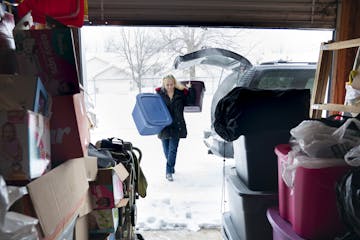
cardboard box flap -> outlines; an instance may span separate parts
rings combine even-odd
[[[2,110],[21,109],[25,109],[40,113],[46,116],[49,116],[50,101],[50,97],[47,92],[42,82],[39,77],[28,75],[20,75],[0,74],[0,106]]]
[[[93,210],[91,200],[91,194],[89,188],[88,191],[85,196],[84,204],[82,204],[79,210],[79,217],[81,217],[89,213]]]
[[[14,101],[14,100],[7,98],[8,97],[1,94],[0,97],[0,110],[6,110],[4,111],[11,110],[21,110],[23,109],[21,105]]]
[[[113,169],[119,177],[122,182],[129,176],[129,174],[125,167],[124,167],[122,163],[120,163],[116,165]]]
[[[129,201],[129,198],[124,198],[120,200],[119,203],[116,204],[116,208],[125,207]]]
[[[70,160],[52,170],[39,178],[28,184],[28,190],[43,232],[47,239],[54,239],[64,228],[78,212],[85,200],[85,196],[88,191],[89,186],[86,175],[84,159],[82,158]]]
[[[88,157],[83,157],[84,161],[85,159],[85,167],[87,179],[89,181],[94,181],[96,178],[98,170],[97,159],[97,157],[87,156]],[[80,159],[82,159],[81,157]]]

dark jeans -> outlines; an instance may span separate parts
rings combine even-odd
[[[174,169],[176,161],[177,151],[178,146],[180,138],[173,138],[171,139],[161,139],[164,153],[167,161],[166,166],[166,174],[175,172]]]

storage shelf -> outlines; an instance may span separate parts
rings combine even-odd
[[[314,87],[311,101],[310,116],[312,118],[320,118],[324,109],[324,111],[343,112],[356,113],[360,113],[360,107],[340,104],[329,103],[325,103],[326,88],[328,84],[329,78],[331,75],[331,67],[333,55],[333,51],[344,49],[356,47],[360,47],[360,38],[348,40],[335,42],[322,43],[320,48],[319,59],[317,66],[314,83]]]
[[[360,106],[356,106],[337,104],[332,104],[328,103],[330,104],[316,104],[312,105],[312,109],[319,110],[334,111],[345,112],[356,113],[360,113]]]

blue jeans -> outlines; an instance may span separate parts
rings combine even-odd
[[[176,161],[177,151],[178,146],[180,138],[172,138],[170,139],[161,139],[164,153],[167,161],[166,166],[166,174],[173,173],[175,172],[174,169]]]

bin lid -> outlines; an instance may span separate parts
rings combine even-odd
[[[164,126],[171,124],[172,120],[171,116],[168,110],[166,105],[162,99],[160,95],[153,93],[141,93],[137,95],[136,99],[138,103],[138,105],[145,118],[151,125],[158,126]]]

